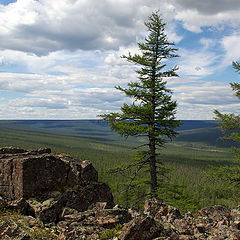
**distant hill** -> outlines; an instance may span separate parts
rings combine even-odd
[[[0,127],[4,127],[9,129],[18,130],[23,130],[27,131],[45,133],[59,135],[75,137],[86,137],[91,138],[91,136],[107,137],[116,133],[111,132],[107,123],[102,121],[96,120],[12,120],[8,121],[3,119],[0,123]]]
[[[8,120],[0,120],[0,127],[2,127],[14,130],[21,130],[34,132],[41,133],[45,133],[64,136],[76,137],[106,141],[112,140],[113,141],[120,138],[115,132],[110,130],[107,122],[100,120]],[[229,141],[218,140],[222,135],[217,123],[213,120],[181,120],[183,125],[175,129],[179,131],[179,135],[173,141],[196,142],[201,142],[210,145],[215,145],[223,147],[228,147],[233,145],[233,143]]]
[[[75,132],[82,131],[91,131],[95,130],[100,131],[110,131],[109,127],[107,122],[102,120],[0,120],[0,126],[12,129],[36,131],[37,130],[47,130],[45,129],[51,130],[51,129],[57,132],[61,132],[61,130],[66,129],[71,129],[77,131]],[[214,127],[218,126],[215,120],[181,120],[182,126],[176,128],[177,131],[194,129]]]
[[[201,142],[210,145],[217,145],[222,147],[226,146],[224,147],[230,146],[230,143],[221,139],[219,138],[223,136],[219,128],[217,127],[208,127],[206,128],[201,128],[186,130],[179,131],[179,135],[177,136],[175,140],[177,141],[192,142]]]
[[[181,120],[182,126],[181,126],[175,129],[178,131],[184,130],[197,129],[204,128],[217,127],[218,125],[216,121],[212,120]]]

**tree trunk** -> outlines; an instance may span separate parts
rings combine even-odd
[[[155,130],[155,117],[156,107],[155,90],[156,72],[156,68],[158,56],[158,50],[159,46],[158,43],[158,39],[160,35],[159,29],[157,29],[157,35],[155,40],[156,44],[156,47],[154,55],[154,59],[152,67],[152,80],[151,78],[152,83],[152,87],[151,91],[152,95],[151,104],[151,112],[152,110],[151,121],[152,121],[150,125],[151,133],[150,131],[149,137],[150,161],[150,168],[151,186],[151,197],[155,197],[156,196],[157,184],[157,176],[156,157],[156,149],[155,134],[154,136]]]
[[[155,138],[150,136],[149,137],[149,141],[150,157],[149,162],[150,166],[150,170],[151,186],[151,197],[155,197],[157,188],[157,177],[156,160],[156,153]]]

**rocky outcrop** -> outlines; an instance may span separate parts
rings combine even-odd
[[[97,202],[106,202],[106,207],[110,208],[114,206],[112,194],[107,184],[98,182],[98,173],[89,161],[76,160],[66,155],[58,154],[60,155],[52,154],[49,148],[29,151],[18,148],[0,148],[0,195],[4,200],[9,202],[8,207],[15,210],[18,209],[21,213],[30,215],[38,218],[45,223],[52,222],[56,222],[61,214],[64,207],[68,207],[80,211],[85,211],[92,205]]]
[[[114,206],[112,194],[107,184],[98,182],[97,172],[90,162],[77,160],[65,155],[52,154],[50,149],[41,149],[32,151],[16,148],[0,148],[0,207],[3,211],[13,211],[13,216],[8,214],[0,218],[0,239],[55,239],[62,240],[89,239],[150,240],[193,240],[197,239],[218,240],[228,239],[235,240],[240,240],[240,207],[231,210],[224,206],[214,206],[202,209],[195,218],[191,213],[181,214],[178,209],[168,205],[157,199],[150,199],[145,202],[144,209],[142,213],[120,207]]]
[[[32,151],[16,148],[2,148],[0,151],[0,170],[1,168],[0,177],[0,195],[8,200],[15,200],[23,198],[28,198],[41,195],[49,191],[57,190],[61,190],[68,186],[73,186],[87,182],[97,181],[98,177],[97,172],[89,161],[79,161],[64,155],[57,155],[51,154],[51,149],[41,149]]]

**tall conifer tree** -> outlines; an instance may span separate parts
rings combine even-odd
[[[164,32],[166,26],[158,12],[154,12],[145,23],[145,25],[148,31],[148,35],[143,43],[138,43],[139,49],[141,53],[133,55],[123,56],[128,61],[139,66],[137,72],[139,81],[133,82],[129,82],[127,88],[123,88],[119,86],[115,88],[125,93],[128,96],[133,99],[132,105],[124,104],[121,108],[121,112],[101,115],[102,119],[110,121],[110,127],[124,137],[133,136],[143,136],[147,139],[146,144],[137,147],[145,147],[137,163],[132,165],[137,166],[136,173],[140,171],[143,167],[148,166],[150,179],[150,192],[152,197],[156,194],[158,183],[157,171],[158,167],[157,162],[157,149],[163,146],[167,139],[171,139],[178,134],[174,129],[178,126],[180,126],[180,122],[175,119],[177,103],[171,99],[172,91],[166,87],[166,78],[179,76],[176,74],[177,66],[166,71],[166,60],[177,57],[176,53],[177,49],[174,47],[174,43],[168,41],[166,34]]]

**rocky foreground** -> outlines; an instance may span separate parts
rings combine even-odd
[[[215,206],[203,209],[194,217],[190,212],[183,215],[174,207],[167,205],[156,199],[150,199],[145,202],[143,213],[119,207],[114,205],[112,194],[107,184],[98,182],[98,174],[90,162],[86,161],[76,160],[68,156],[52,154],[50,149],[41,149],[32,151],[16,148],[0,148],[0,234],[0,239],[22,240],[29,239],[56,239],[60,240],[91,239],[152,240],[161,240],[165,239],[174,240],[206,239],[213,240],[229,239],[240,240],[240,208],[230,210],[224,206]]]

